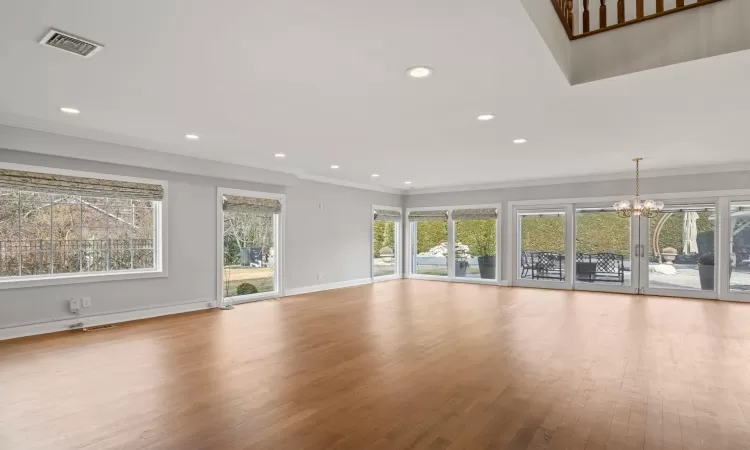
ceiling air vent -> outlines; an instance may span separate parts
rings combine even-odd
[[[48,46],[74,54],[86,58],[90,57],[103,48],[103,46],[83,39],[57,30],[51,29],[40,42],[40,44]]]

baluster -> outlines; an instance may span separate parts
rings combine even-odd
[[[618,0],[617,8],[618,24],[625,22],[625,5],[624,0]]]
[[[565,10],[567,19],[568,26],[571,33],[574,33],[574,23],[573,4],[573,0],[567,0],[566,2],[566,6]]]
[[[636,18],[640,18],[644,17],[644,0],[636,0]]]
[[[664,11],[664,0],[656,0],[656,13],[660,13]]]
[[[681,7],[685,6],[685,1],[683,0],[676,0],[676,7]],[[699,1],[701,0],[697,0]]]
[[[606,0],[601,0],[601,5],[599,11],[599,19],[600,29],[606,28],[607,26],[607,13]]]
[[[585,33],[590,31],[590,13],[589,9],[590,5],[590,0],[583,0],[583,7],[584,9],[582,18],[583,22],[582,24],[583,30],[584,34]]]

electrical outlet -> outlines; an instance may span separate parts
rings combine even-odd
[[[76,313],[80,311],[81,306],[81,302],[79,298],[71,298],[69,302],[69,306],[70,310],[72,313]]]
[[[81,305],[83,308],[87,308],[91,307],[91,297],[82,297],[81,300]]]
[[[323,279],[323,277],[321,273],[318,273],[317,276],[317,280],[319,281]]]
[[[325,204],[321,203],[320,205],[319,203],[319,209],[324,210],[325,208]]]

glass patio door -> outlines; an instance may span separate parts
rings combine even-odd
[[[639,267],[640,241],[639,223],[637,218],[621,218],[612,207],[583,206],[575,205],[575,264],[573,286],[576,290],[600,291],[622,293],[638,293],[640,273]]]
[[[718,265],[719,261],[715,261],[718,247],[716,202],[676,202],[667,204],[660,214],[652,218],[640,218],[639,254],[640,266],[640,292],[644,294],[704,298],[718,298]]]
[[[572,242],[570,235],[571,209],[570,205],[558,205],[550,207],[539,206],[532,209],[516,209],[514,213],[516,218],[516,231],[515,235],[516,243],[514,275],[514,285],[520,286],[559,289],[570,289],[572,285],[571,271],[574,263],[572,256]]]

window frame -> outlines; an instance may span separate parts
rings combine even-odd
[[[85,283],[156,278],[164,278],[168,276],[167,265],[167,231],[168,185],[167,181],[145,178],[47,167],[9,163],[0,163],[0,168],[51,174],[83,177],[107,180],[145,183],[161,185],[164,191],[163,200],[154,202],[154,268],[144,269],[122,270],[115,271],[59,273],[30,275],[0,278],[0,290]]]
[[[224,222],[223,195],[230,195],[278,200],[281,204],[281,210],[274,222],[275,239],[274,244],[274,291],[230,297],[232,305],[276,298],[284,296],[283,276],[285,259],[284,254],[284,245],[286,210],[285,194],[280,194],[220,187],[217,187],[216,204],[217,218],[216,247],[216,265],[217,271],[215,303],[219,308],[225,305],[223,292],[224,260]]]
[[[402,236],[404,232],[404,225],[405,217],[403,213],[403,208],[397,207],[373,204],[371,210],[370,243],[370,254],[371,278],[373,282],[380,282],[404,278],[403,264],[404,258],[403,247],[404,240]],[[395,223],[394,249],[396,264],[395,273],[390,275],[375,276],[374,257],[375,248],[374,247],[374,226],[376,221],[373,217],[373,211],[377,209],[382,210],[396,211],[402,214],[401,220]]]
[[[481,204],[459,205],[432,207],[421,207],[407,208],[403,217],[404,222],[404,250],[405,278],[439,281],[507,286],[508,282],[503,279],[503,263],[502,240],[503,210],[502,203],[493,203],[489,204]],[[455,221],[452,216],[453,210],[466,209],[483,209],[487,208],[496,208],[498,215],[496,221],[496,268],[495,279],[488,279],[461,277],[455,277],[455,251],[449,251],[447,261],[449,273],[445,276],[416,274],[412,271],[414,235],[414,227],[412,222],[408,220],[409,213],[416,211],[448,210],[447,224],[448,232],[448,249],[455,249]]]

